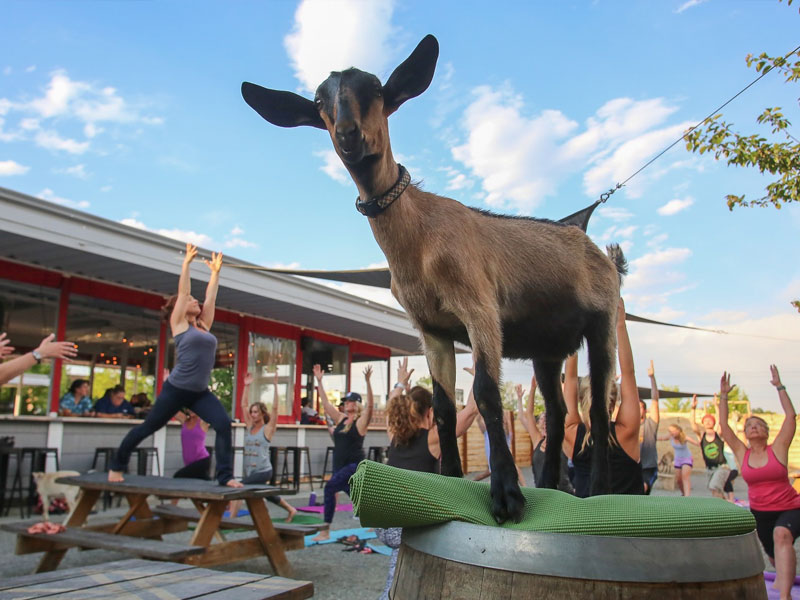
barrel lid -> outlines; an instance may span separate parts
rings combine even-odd
[[[403,544],[422,553],[461,563],[483,567],[530,574],[595,580],[656,583],[677,582],[710,582],[742,579],[760,574],[765,567],[756,532],[725,537],[683,538],[633,538],[545,533],[484,526],[453,521],[428,527],[404,528],[402,538]]]

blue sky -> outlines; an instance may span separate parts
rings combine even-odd
[[[0,185],[111,219],[195,242],[256,263],[314,269],[353,269],[386,264],[364,218],[354,211],[355,188],[333,153],[326,133],[312,129],[280,129],[267,124],[242,101],[238,87],[245,80],[310,96],[328,71],[354,65],[386,78],[427,32],[437,36],[441,50],[436,76],[428,92],[404,105],[390,121],[394,154],[428,190],[496,211],[558,219],[589,204],[602,192],[628,176],[756,76],[744,63],[747,53],[783,54],[800,44],[798,8],[770,0],[523,3],[307,0],[300,2],[4,2],[0,22]],[[744,334],[722,336],[631,324],[639,383],[646,380],[646,361],[654,358],[661,383],[699,391],[712,391],[727,368],[757,405],[776,408],[775,393],[768,386],[770,362],[778,363],[788,388],[800,389],[800,317],[788,303],[800,295],[800,208],[727,210],[723,198],[729,192],[759,197],[767,180],[754,171],[738,170],[687,152],[681,143],[612,196],[593,218],[588,232],[598,243],[621,242],[632,267],[623,291],[630,313]],[[797,84],[788,85],[774,72],[723,111],[743,132],[758,131],[754,118],[765,106],[782,106],[795,124],[799,119]],[[526,382],[531,370],[527,365],[508,364],[506,378]],[[346,290],[377,299],[376,291],[347,285]]]

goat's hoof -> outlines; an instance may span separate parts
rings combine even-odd
[[[522,519],[525,508],[525,499],[520,489],[517,477],[516,470],[512,467],[508,477],[503,477],[501,473],[493,471],[491,484],[492,512],[494,517],[499,525],[510,519],[517,523]]]

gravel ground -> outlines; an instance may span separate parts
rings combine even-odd
[[[342,544],[334,543],[309,547],[303,550],[290,552],[288,556],[295,570],[295,579],[314,581],[315,587],[314,598],[322,600],[374,600],[379,597],[385,582],[389,558],[379,554],[364,555],[353,552],[345,552]],[[35,554],[14,556],[15,536],[0,530],[0,579],[32,573],[41,555]],[[94,564],[127,558],[129,556],[102,550],[77,551],[73,549],[68,552],[61,564],[62,568]],[[271,568],[265,557],[213,568],[228,571],[245,571],[259,573],[272,573]],[[335,514],[332,529],[346,529],[360,527],[359,521],[348,512],[339,511]],[[706,487],[706,475],[701,472],[693,474],[693,496],[711,496]],[[296,496],[288,496],[287,501],[296,506],[306,505],[310,490],[306,489]],[[746,488],[739,478],[735,485],[737,498],[746,498]],[[167,539],[175,541],[189,541],[190,532],[169,535]],[[125,510],[120,507],[101,513],[104,517],[124,514]],[[284,511],[268,503],[271,515],[279,518],[285,515]],[[19,520],[19,512],[11,515],[0,520],[2,522]],[[678,492],[655,490],[653,495],[678,495]],[[532,475],[529,468],[522,470],[527,481],[532,481]],[[229,534],[229,538],[233,538],[238,534]],[[253,535],[246,533],[237,535]]]

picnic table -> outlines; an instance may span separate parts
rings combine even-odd
[[[17,534],[16,554],[45,552],[35,572],[40,573],[56,569],[70,547],[101,548],[131,554],[135,556],[198,566],[209,566],[228,563],[266,555],[275,573],[289,578],[293,571],[284,551],[302,548],[304,536],[318,531],[320,526],[272,523],[264,498],[281,492],[277,487],[261,485],[247,485],[241,488],[232,488],[197,479],[179,479],[151,476],[126,475],[124,482],[108,482],[106,473],[98,473],[59,478],[58,482],[80,486],[81,492],[76,508],[65,522],[66,531],[57,534],[27,533],[32,521],[2,524],[3,529]],[[110,492],[123,495],[129,504],[129,510],[119,519],[86,522],[100,494]],[[250,516],[236,519],[223,519],[223,514],[230,500],[245,500]],[[188,545],[164,541],[162,535],[186,530],[194,520],[196,527]],[[195,509],[168,505],[150,507],[147,502],[149,495],[165,499],[190,499]],[[222,529],[254,529],[256,536],[226,540]]]
[[[311,597],[314,591],[313,583],[309,581],[298,581],[269,575],[240,572],[222,572],[181,564],[149,561],[140,559],[131,559],[61,570],[56,573],[45,573],[0,580],[0,600],[9,600],[45,598],[75,599],[80,600],[91,598],[134,599],[166,598],[173,599],[226,600],[231,597],[240,600],[301,600]]]

